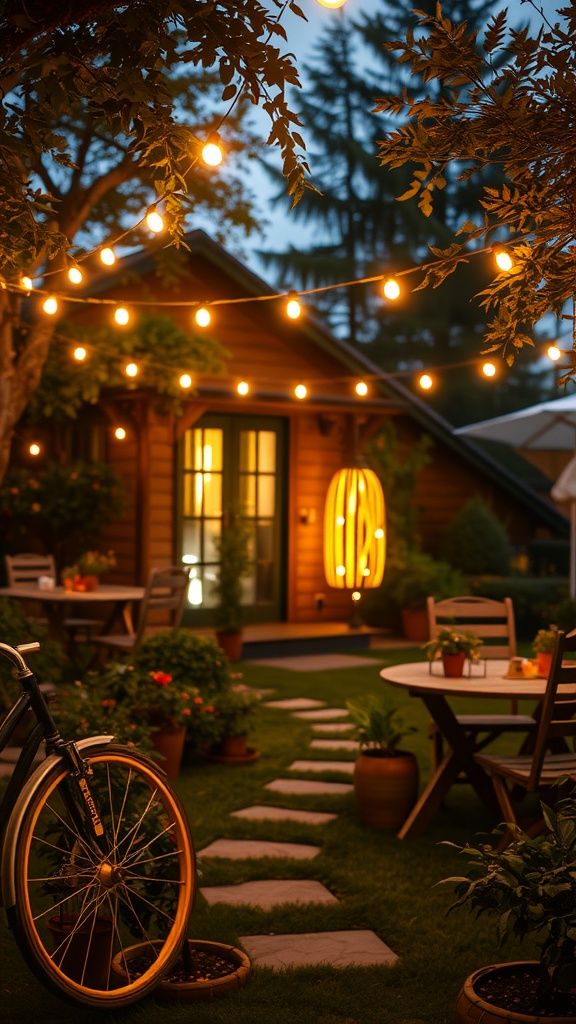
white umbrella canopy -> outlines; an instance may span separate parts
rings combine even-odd
[[[472,439],[498,441],[517,449],[576,451],[576,395],[572,395],[538,404],[519,411],[455,429],[454,433],[467,436]],[[576,454],[563,471],[551,491],[553,501],[570,501],[570,566],[569,581],[571,598],[576,597]]]
[[[516,412],[456,428],[454,432],[474,439],[499,441],[516,448],[552,450],[576,450],[576,394],[534,405]]]

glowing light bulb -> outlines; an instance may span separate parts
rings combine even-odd
[[[218,135],[212,134],[202,149],[202,158],[207,165],[212,167],[216,167],[220,165],[223,159],[223,153]]]
[[[345,517],[343,516],[339,516],[337,517],[336,518],[336,525],[343,526],[345,523]]]
[[[81,283],[83,279],[83,275],[81,271],[78,267],[70,267],[68,271],[68,277],[71,283],[77,285]]]
[[[116,261],[116,256],[113,249],[110,247],[105,247],[100,252],[100,258],[102,263],[106,266],[113,266]]]
[[[202,327],[206,327],[210,324],[211,320],[211,315],[208,309],[203,306],[196,311],[195,316],[195,321],[198,326]]]
[[[126,429],[120,426],[116,428],[114,432],[114,436],[119,440],[124,440],[126,437]]]
[[[297,297],[290,297],[286,305],[286,312],[287,316],[291,319],[296,319],[300,317],[302,311],[302,307]]]
[[[45,300],[42,307],[45,313],[49,315],[53,315],[57,312],[58,308],[58,303],[55,297],[51,296]]]
[[[137,364],[133,363],[129,363],[125,368],[126,375],[133,378],[137,376],[138,372],[138,368]]]
[[[322,6],[329,9],[337,9],[342,6],[343,6],[346,0],[317,0],[318,4]]]
[[[496,376],[496,369],[495,365],[491,362],[485,362],[482,367],[482,372],[485,376],[490,378]]]
[[[249,385],[246,381],[240,381],[237,386],[237,391],[239,395],[244,396],[248,395],[250,390]]]
[[[550,359],[554,362],[561,358],[562,354],[561,350],[557,346],[553,344],[548,347],[547,351],[547,355],[549,359]]]
[[[383,528],[377,528],[374,532],[374,536],[378,539],[382,539],[384,536],[384,532]]]
[[[305,398],[307,394],[307,389],[305,385],[299,384],[294,388],[294,393],[297,398],[301,400]]]
[[[164,221],[161,215],[156,210],[151,212],[146,215],[146,223],[150,231],[154,233],[161,233],[164,229]]]
[[[127,325],[130,319],[130,315],[128,310],[124,307],[116,307],[114,314],[114,320],[119,326],[123,326]]]
[[[338,565],[335,570],[337,576],[341,576],[341,577],[345,576],[346,572],[346,567],[343,565]]]
[[[500,250],[495,252],[495,261],[499,269],[505,272],[507,272],[511,270],[513,266],[513,260],[509,253],[505,250]]]
[[[74,359],[80,362],[86,359],[87,355],[87,350],[83,346],[79,346],[75,348],[73,353]]]
[[[38,456],[41,451],[41,446],[37,443],[31,443],[29,447],[29,454],[33,456]]]
[[[419,385],[423,390],[427,390],[431,389],[433,385],[433,381],[430,375],[426,374],[422,374],[419,380]]]
[[[383,287],[383,295],[389,300],[393,301],[399,298],[400,294],[400,287],[398,283],[395,279],[392,278],[385,281]]]
[[[359,396],[366,396],[368,392],[368,385],[363,381],[361,381],[356,384],[355,390]]]
[[[179,381],[179,385],[184,389],[189,389],[192,385],[192,378],[189,374],[185,373],[180,376]]]
[[[353,591],[351,596],[353,601],[356,602],[360,601],[362,596],[360,591]]]
[[[33,289],[33,284],[32,279],[28,276],[23,276],[20,280],[21,287],[25,290],[29,292]]]

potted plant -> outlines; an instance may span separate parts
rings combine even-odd
[[[394,598],[400,610],[404,635],[409,639],[421,642],[429,638],[426,606],[427,596],[433,596],[437,601],[466,592],[463,576],[446,562],[436,560],[423,552],[413,551],[406,557],[396,571],[394,579],[391,583]]]
[[[242,628],[244,617],[242,602],[242,580],[251,572],[252,562],[250,551],[252,533],[249,524],[236,513],[230,512],[224,517],[222,534],[215,542],[219,560],[216,577],[213,587],[217,602],[214,618],[217,640],[229,659],[234,662],[240,659],[242,651]]]
[[[470,631],[458,629],[454,626],[446,626],[438,629],[434,638],[425,643],[423,647],[430,661],[441,659],[445,676],[454,678],[462,676],[466,659],[473,661],[479,658],[482,645],[482,639]]]
[[[80,555],[77,561],[74,565],[64,567],[61,576],[65,589],[77,591],[94,591],[98,586],[100,576],[108,571],[116,565],[115,554],[111,551],[105,554],[95,551],[86,551]]]
[[[538,674],[547,678],[550,670],[552,655],[555,646],[558,629],[557,625],[550,625],[548,629],[539,629],[532,643],[532,649],[536,655]]]
[[[231,684],[230,689],[215,698],[215,714],[218,725],[219,739],[210,747],[209,756],[212,760],[217,760],[223,763],[244,763],[255,760],[259,756],[258,752],[247,747],[247,737],[252,724],[252,719],[259,697],[249,688],[241,683]]]
[[[465,982],[457,1000],[456,1023],[461,1024],[482,1020],[486,1024],[547,1021],[556,1024],[576,1021],[576,884],[574,869],[576,858],[576,803],[572,797],[558,802],[556,809],[542,808],[548,830],[533,838],[515,826],[513,842],[501,850],[483,842],[473,846],[455,847],[470,859],[467,876],[449,878],[442,881],[453,885],[457,899],[449,910],[466,905],[478,915],[485,912],[498,917],[498,938],[534,936],[540,945],[540,959],[493,965],[474,972]],[[495,830],[495,835],[503,835],[511,826],[504,825]]]
[[[400,749],[399,745],[403,738],[416,730],[413,726],[405,727],[396,707],[391,707],[384,698],[371,696],[360,702],[347,701],[347,708],[354,727],[354,737],[359,741],[360,751],[354,767],[353,781],[356,804],[361,822],[375,828],[398,829],[406,818],[415,802],[418,790],[419,775],[417,759],[413,753]]]

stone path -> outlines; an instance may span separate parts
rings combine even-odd
[[[289,934],[275,934],[272,920],[270,929],[264,935],[244,935],[239,938],[253,964],[277,970],[305,966],[325,964],[335,968],[373,964],[392,966],[398,957],[374,932],[367,930],[350,930]],[[331,772],[351,776],[355,761],[338,759],[344,751],[357,752],[357,741],[333,734],[349,731],[351,723],[337,721],[348,716],[346,709],[325,707],[324,702],[303,698],[267,701],[265,706],[309,721],[312,731],[332,734],[330,738],[312,738],[309,748],[324,752],[326,759],[297,759],[287,766],[287,771],[304,774]],[[298,905],[338,903],[338,898],[316,879],[262,879],[230,885],[207,886],[200,889],[209,904],[224,903],[230,906],[252,906],[268,911],[287,903]],[[313,860],[321,851],[321,845],[260,840],[232,839],[221,837],[198,853],[199,860],[216,857],[233,860],[271,857],[297,861]],[[231,812],[231,817],[249,820],[272,821],[289,820],[316,827],[328,824],[338,816],[334,810],[316,811],[255,804]],[[352,783],[293,777],[276,779],[265,784],[264,789],[278,793],[305,797],[320,794],[329,799],[353,792]],[[330,750],[335,752],[334,759],[328,757]]]

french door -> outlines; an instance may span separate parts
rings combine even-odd
[[[284,616],[285,567],[284,563],[285,491],[283,473],[286,438],[285,423],[279,418],[207,414],[186,432],[179,449],[179,553],[181,561],[191,566],[190,583],[183,622],[189,625],[209,624],[215,603],[213,583],[218,569],[217,539],[221,536],[224,518],[233,510],[250,525],[252,570],[242,583],[247,622],[280,621]]]

